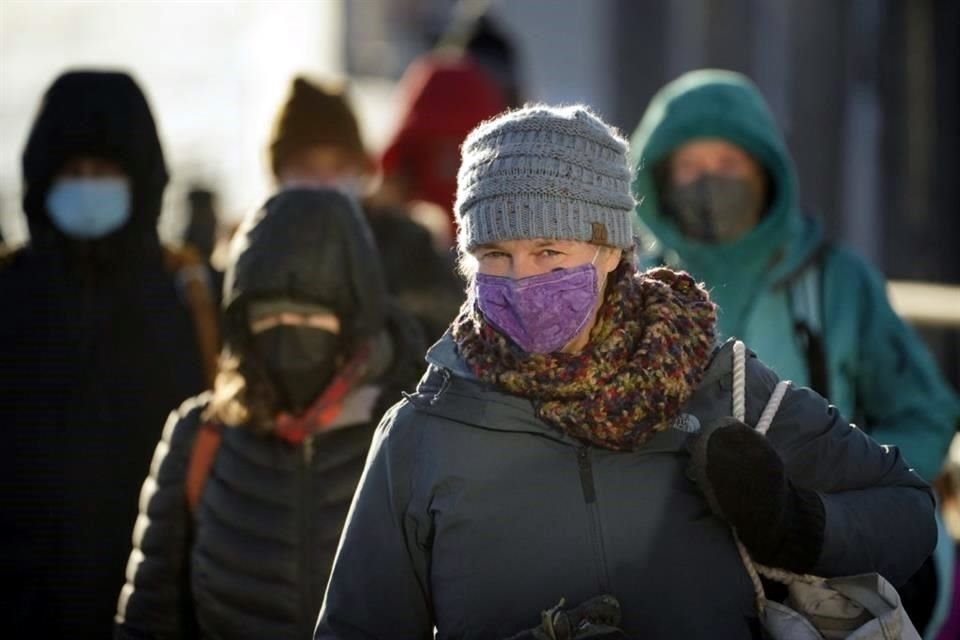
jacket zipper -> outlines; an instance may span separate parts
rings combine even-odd
[[[317,613],[311,587],[311,577],[314,567],[311,550],[312,546],[308,533],[310,522],[310,493],[309,488],[311,476],[311,468],[315,445],[315,435],[309,435],[303,442],[302,455],[298,461],[298,473],[297,484],[298,500],[297,504],[299,533],[299,585],[301,612],[298,626],[302,629],[301,637],[308,637],[312,635]]]
[[[594,563],[596,570],[599,593],[607,593],[609,589],[609,580],[602,537],[602,530],[596,496],[596,492],[593,475],[590,449],[586,446],[577,448],[577,456],[580,480],[584,498],[590,520],[590,534]]]

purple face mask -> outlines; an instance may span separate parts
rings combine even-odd
[[[488,321],[525,351],[531,353],[548,353],[558,351],[575,338],[586,325],[597,301],[598,287],[598,275],[593,263],[588,263],[577,267],[557,270],[521,279],[480,274],[475,275],[475,294],[480,310]]]

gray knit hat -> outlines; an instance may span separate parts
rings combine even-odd
[[[462,147],[462,160],[458,175],[458,191],[454,209],[458,224],[458,240],[462,250],[467,251],[479,245],[504,240],[541,238],[584,241],[627,249],[634,245],[632,221],[634,202],[631,192],[626,140],[583,105],[560,107],[535,105],[504,114],[477,127],[466,139]]]

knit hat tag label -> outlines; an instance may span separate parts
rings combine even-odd
[[[606,225],[598,222],[591,223],[592,233],[590,242],[594,244],[601,244],[605,245],[608,244],[608,237]]]

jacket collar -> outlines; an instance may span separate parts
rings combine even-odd
[[[468,425],[494,431],[530,433],[566,443],[576,445],[576,441],[553,429],[537,418],[533,404],[529,399],[506,393],[478,379],[460,356],[449,329],[441,339],[428,350],[426,357],[429,367],[417,386],[416,392],[407,397],[410,402],[424,412]]]
[[[432,346],[428,350],[425,357],[428,364],[448,370],[452,374],[462,378],[478,380],[472,372],[466,362],[460,357],[449,327],[442,337]]]
[[[408,401],[426,413],[470,426],[494,431],[532,434],[576,447],[584,444],[554,429],[537,418],[533,404],[529,399],[503,392],[479,380],[458,353],[455,343],[449,331],[427,351],[426,357],[429,367],[418,385],[416,392],[408,397]],[[677,429],[668,429],[655,434],[640,450],[645,453],[661,451],[674,451],[682,448],[689,435]],[[729,373],[729,352],[733,344],[732,339],[716,350],[703,382],[714,381]]]
[[[733,354],[733,347],[737,339],[732,337],[720,344],[716,346],[699,385],[697,389],[719,382],[724,388],[728,388],[733,383],[728,379],[732,372]],[[752,353],[748,351],[748,356]]]

